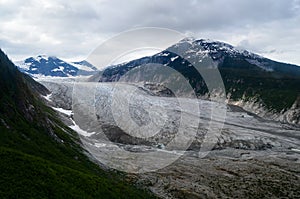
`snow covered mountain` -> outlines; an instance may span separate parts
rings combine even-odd
[[[274,72],[281,73],[281,75],[300,76],[300,67],[295,65],[277,62],[263,57],[245,50],[239,49],[229,44],[221,42],[202,39],[197,40],[193,38],[186,38],[163,51],[152,56],[145,57],[128,62],[112,66],[107,67],[101,77],[99,81],[116,81],[123,75],[134,68],[145,64],[154,63],[160,64],[174,68],[178,68],[179,66],[185,70],[191,67],[193,63],[187,63],[190,62],[182,57],[201,62],[206,57],[210,57],[217,64],[218,68],[228,68],[254,70],[258,72]]]
[[[222,42],[206,40],[202,39],[186,38],[163,51],[152,56],[145,57],[118,65],[110,66],[100,73],[91,78],[91,81],[110,82],[120,81],[129,82],[149,82],[159,80],[163,84],[176,83],[176,73],[182,74],[189,82],[198,97],[216,96],[221,93],[213,93],[209,92],[205,81],[195,66],[209,73],[216,68],[218,68],[226,90],[227,99],[233,104],[237,104],[250,111],[255,113],[272,119],[276,118],[282,121],[288,121],[292,123],[300,123],[300,67],[298,66],[274,61],[244,50],[239,49],[228,44]],[[174,69],[173,72],[162,74],[163,67]],[[184,88],[179,87],[175,92],[182,94]],[[160,66],[155,68],[155,64]]]
[[[36,57],[30,57],[26,59],[23,61],[19,61],[15,62],[16,66],[23,72],[28,74],[34,77],[46,76],[59,77],[65,77],[83,75],[90,75],[94,74],[97,69],[87,61],[75,62],[68,62],[53,56],[39,55]]]

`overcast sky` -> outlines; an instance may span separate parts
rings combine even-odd
[[[174,29],[185,34],[199,38],[208,38],[223,41],[273,59],[300,65],[300,0],[184,0],[93,0],[89,1],[71,0],[0,0],[0,46],[14,61],[39,54],[54,55],[64,59],[84,59],[102,42],[122,31],[139,27],[158,27]]]

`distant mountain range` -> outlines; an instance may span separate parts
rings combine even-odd
[[[258,114],[262,116],[275,117],[280,120],[298,124],[300,120],[300,66],[277,62],[263,57],[245,50],[241,50],[230,45],[222,42],[206,40],[202,39],[186,38],[163,51],[154,55],[130,61],[126,63],[110,66],[92,77],[90,81],[109,82],[119,81],[134,82],[146,82],[150,80],[155,81],[160,80],[161,83],[165,83],[176,82],[175,76],[175,72],[162,75],[161,73],[162,67],[151,67],[151,64],[158,64],[164,67],[169,67],[182,74],[189,82],[198,97],[211,97],[219,94],[218,91],[209,92],[205,82],[194,66],[196,65],[208,72],[212,71],[217,67],[222,77],[229,103],[237,104],[248,110]],[[175,92],[182,93],[184,88],[179,87]],[[144,69],[142,68],[147,65]]]
[[[19,61],[15,62],[15,63],[19,69],[21,71],[33,77],[49,76],[56,77],[68,77],[82,75],[90,75],[94,74],[97,69],[97,68],[88,62],[87,61],[73,62],[67,62],[54,56],[39,55],[36,57],[30,57],[22,61]]]

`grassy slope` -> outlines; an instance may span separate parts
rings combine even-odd
[[[120,177],[113,173],[107,173],[102,170],[85,156],[82,149],[79,144],[79,139],[75,132],[64,126],[56,116],[55,112],[43,104],[39,99],[37,94],[32,91],[32,85],[28,86],[26,78],[22,75],[0,50],[0,156],[1,160],[0,165],[0,198],[152,198],[148,193],[124,182]]]

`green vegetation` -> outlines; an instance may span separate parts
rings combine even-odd
[[[126,185],[114,176],[109,176],[103,173],[97,173],[88,169],[77,170],[60,164],[56,164],[50,161],[34,156],[1,147],[0,152],[1,162],[0,166],[1,172],[0,185],[1,183],[0,194],[1,198],[148,198],[146,193]]]
[[[250,64],[246,61],[242,59],[234,58],[227,57],[224,61],[223,66],[219,69],[222,76],[227,93],[230,92],[231,94],[231,99],[236,100],[243,99],[247,101],[252,100],[259,100],[256,102],[260,103],[269,110],[273,111],[278,112],[289,109],[293,104],[297,98],[300,93],[300,78],[296,76],[285,75],[285,73],[274,72],[269,72]]]
[[[104,171],[97,165],[89,160],[81,146],[77,134],[63,124],[57,117],[56,113],[42,103],[37,92],[46,92],[45,88],[28,77],[20,73],[4,54],[0,50],[0,156],[1,160],[0,167],[0,198],[154,198],[149,193],[125,182],[120,175],[113,172]]]
[[[278,72],[269,72],[247,62],[245,59],[236,57],[233,58],[228,56],[224,59],[223,63],[219,66],[219,70],[222,77],[226,92],[231,94],[230,99],[236,101],[241,100],[250,101],[254,101],[261,104],[264,107],[270,111],[279,112],[290,108],[300,95],[300,79],[298,75],[293,76]],[[208,91],[205,82],[199,73],[194,68],[190,67],[178,66],[176,64],[175,68],[179,70],[189,81],[196,93],[200,96],[206,94]],[[208,74],[211,69],[207,69]]]

